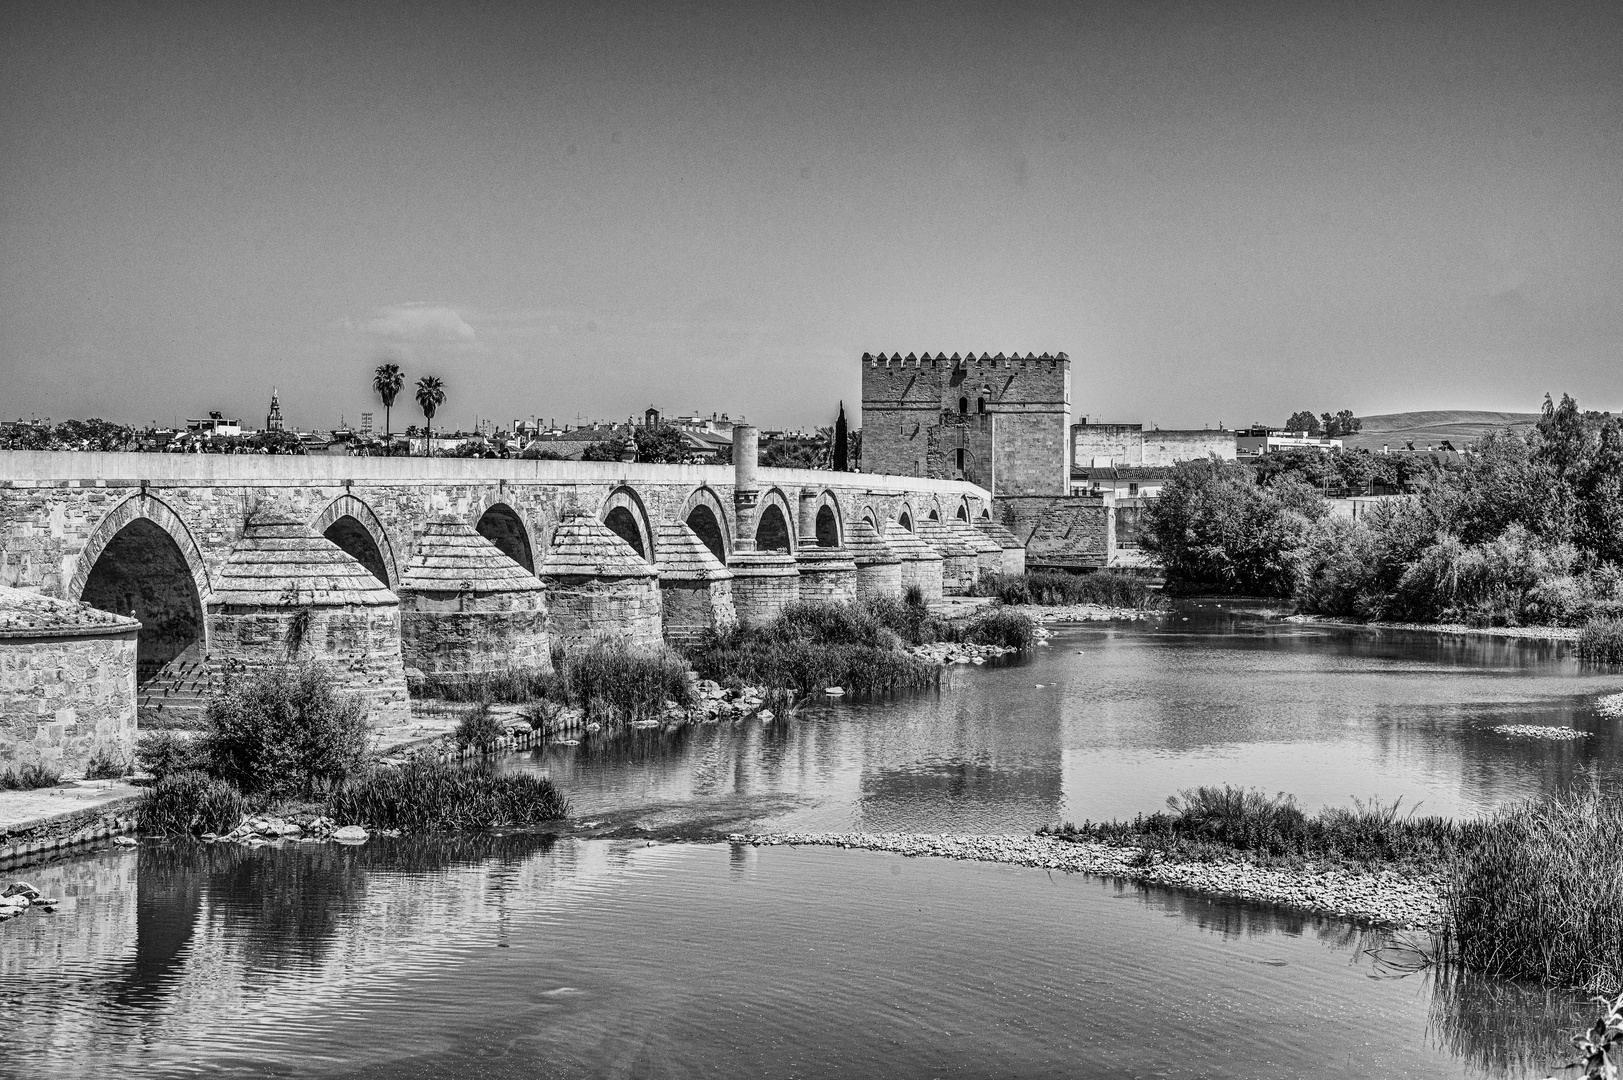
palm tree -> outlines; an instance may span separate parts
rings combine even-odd
[[[420,378],[417,383],[415,396],[416,401],[423,412],[427,421],[427,445],[429,454],[432,455],[432,420],[438,408],[445,401],[445,393],[441,379],[432,375]]]
[[[386,451],[392,447],[391,418],[392,403],[403,386],[404,377],[398,364],[390,362],[378,366],[375,370],[373,388],[381,397],[386,409],[386,428],[385,443]]]

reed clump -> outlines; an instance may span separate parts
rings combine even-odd
[[[1035,640],[1036,624],[1031,618],[1020,612],[1000,607],[981,612],[973,618],[959,631],[957,640],[971,644],[996,646],[1021,650],[1028,650]]]
[[[903,645],[936,640],[938,633],[951,627],[929,615],[922,606],[882,599],[865,603],[798,602],[787,606],[775,620],[759,626],[740,627],[707,636],[686,654],[700,676],[728,685],[746,685],[778,690],[840,686],[859,694],[879,694],[931,687],[939,682],[940,669],[904,651]]]
[[[1623,664],[1623,617],[1603,617],[1590,620],[1580,631],[1576,647],[1576,654],[1581,660],[1614,665]]]
[[[1005,604],[1013,606],[1032,604],[1059,606],[1086,604],[1139,609],[1157,609],[1167,606],[1165,596],[1144,577],[1114,571],[1103,570],[1089,573],[1069,573],[1062,571],[1031,571],[1016,575],[1004,574],[990,575],[976,583],[975,595],[996,597]]]
[[[61,772],[41,763],[27,763],[20,766],[0,770],[0,791],[31,790],[55,786],[61,781]]]
[[[471,707],[458,724],[454,734],[454,740],[459,747],[469,747],[480,748],[490,745],[505,734],[505,728],[491,713],[488,703],[479,703]]]
[[[569,802],[548,779],[525,773],[500,773],[487,767],[455,765],[419,758],[397,768],[376,769],[347,781],[332,793],[329,812],[333,819],[377,829],[397,829],[411,832],[480,829],[502,826],[532,826],[568,817]]]
[[[193,769],[173,773],[160,779],[143,794],[137,806],[136,815],[139,828],[144,832],[171,835],[187,835],[205,832],[224,833],[234,828],[248,809],[247,799],[233,783]]]
[[[87,762],[85,770],[85,780],[116,779],[126,776],[131,772],[131,761],[109,746],[101,745],[94,750]]]
[[[1449,894],[1442,952],[1444,960],[1498,977],[1536,979],[1606,993],[1623,991],[1623,796],[1583,788],[1501,810],[1465,839]]]
[[[1123,821],[1062,825],[1044,832],[1066,839],[1089,840],[1142,848],[1148,853],[1195,861],[1229,861],[1239,852],[1256,862],[1291,865],[1305,862],[1358,868],[1397,867],[1428,874],[1444,873],[1459,850],[1463,828],[1447,818],[1402,812],[1401,800],[1391,803],[1355,801],[1353,808],[1327,807],[1310,816],[1298,806],[1293,796],[1232,786],[1186,789],[1167,800],[1168,810]]]
[[[429,676],[412,681],[412,696],[479,705],[502,704],[532,705],[543,702],[580,707],[588,721],[619,723],[661,716],[668,701],[687,709],[694,703],[688,664],[682,653],[666,645],[637,645],[616,637],[573,648],[554,647],[550,669],[518,669],[461,676]]]

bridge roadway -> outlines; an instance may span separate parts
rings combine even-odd
[[[764,468],[754,471],[759,498],[741,535],[736,521],[733,467],[506,459],[222,455],[0,451],[0,584],[37,589],[49,595],[94,603],[107,590],[131,600],[148,624],[187,626],[209,601],[212,582],[255,509],[271,506],[290,511],[354,556],[393,589],[410,557],[424,523],[446,512],[464,519],[528,570],[536,570],[562,513],[584,509],[594,513],[649,561],[658,562],[658,524],[684,521],[727,563],[739,536],[754,536],[759,547],[795,550],[803,543],[803,511],[810,511],[820,545],[843,545],[847,523],[866,518],[882,533],[928,518],[976,520],[990,513],[989,492],[971,483],[886,475]],[[185,646],[176,640],[162,654]]]

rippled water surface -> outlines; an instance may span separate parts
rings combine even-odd
[[[1623,689],[1623,676],[1581,670],[1569,644],[1297,624],[1210,602],[1190,603],[1165,620],[1060,629],[1049,648],[1005,668],[955,666],[942,693],[881,704],[821,704],[801,709],[793,719],[693,727],[674,734],[641,732],[538,751],[520,766],[544,770],[567,788],[580,812],[659,827],[682,823],[818,831],[1027,831],[1053,821],[1124,817],[1161,808],[1167,795],[1197,784],[1234,783],[1293,793],[1309,808],[1375,797],[1445,815],[1476,815],[1504,802],[1563,786],[1584,767],[1623,779],[1623,726],[1596,714],[1594,698]],[[1510,723],[1576,726],[1590,737],[1566,743],[1515,739],[1491,730]]]
[[[1547,1075],[1587,1006],[1534,988],[1397,976],[1368,950],[1394,944],[1343,924],[1081,876],[833,849],[754,848],[517,834],[248,849],[147,843],[135,852],[106,851],[23,872],[64,907],[0,925],[0,1076],[196,1075],[390,1077],[1471,1077]],[[1564,646],[1299,626],[1207,605],[1150,624],[1065,630],[1033,659],[1003,668],[956,668],[944,693],[888,703],[819,706],[782,719],[588,740],[510,761],[557,777],[584,818],[692,833],[756,824],[782,829],[1026,830],[1045,821],[1130,815],[1195,782],[1237,782],[1295,792],[1310,806],[1373,795],[1466,814],[1568,782],[1584,768],[1619,778],[1619,726],[1595,715],[1593,698],[1623,688],[1623,678],[1580,671]],[[1491,731],[1506,722],[1572,724],[1591,734],[1577,743],[1525,743]]]

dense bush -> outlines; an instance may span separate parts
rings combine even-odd
[[[247,801],[235,785],[197,770],[172,773],[159,780],[142,795],[137,807],[137,818],[140,829],[145,832],[180,835],[205,832],[224,833],[235,827],[247,809]]]
[[[1524,435],[1508,429],[1487,436],[1456,460],[1430,462],[1397,485],[1413,494],[1383,502],[1355,521],[1328,519],[1303,478],[1340,467],[1334,460],[1285,462],[1269,454],[1251,468],[1230,463],[1192,462],[1180,466],[1160,497],[1145,512],[1145,547],[1162,555],[1170,587],[1291,595],[1305,611],[1353,618],[1479,625],[1581,625],[1590,620],[1623,616],[1623,421],[1608,414],[1584,413],[1565,395],[1559,405],[1548,399],[1536,429]]]
[[[1580,659],[1607,664],[1623,664],[1623,618],[1613,616],[1594,619],[1582,627],[1577,645],[1577,654]]]
[[[460,747],[485,747],[494,742],[505,734],[505,727],[491,714],[488,704],[481,703],[474,706],[466,713],[454,732],[454,739]]]
[[[1007,605],[1041,604],[1054,606],[1088,604],[1141,609],[1164,607],[1166,602],[1163,593],[1142,576],[1105,570],[1091,573],[1074,574],[1061,571],[1031,571],[1016,575],[1003,574],[986,576],[977,582],[975,595],[996,597]]]
[[[609,639],[576,649],[554,651],[553,658],[556,687],[547,697],[583,708],[587,720],[608,723],[634,721],[658,717],[669,700],[686,709],[694,703],[688,664],[681,653],[665,645],[635,645],[619,639]]]
[[[61,774],[58,770],[40,763],[29,763],[17,767],[0,770],[0,791],[15,790],[30,790],[56,786],[61,780]]]
[[[1261,596],[1291,596],[1301,580],[1303,557],[1314,522],[1325,516],[1328,508],[1319,494],[1298,480],[1288,477],[1266,488],[1256,484],[1252,472],[1244,466],[1214,458],[1181,463],[1158,497],[1144,509],[1142,546],[1162,559],[1168,586]]]
[[[156,779],[160,780],[171,774],[189,770],[206,768],[207,760],[202,741],[169,729],[144,733],[138,739],[135,754],[137,764]]]
[[[1455,881],[1446,896],[1445,958],[1468,968],[1504,978],[1528,978],[1615,994],[1623,987],[1623,796],[1579,790],[1504,809],[1464,840]]]
[[[500,773],[481,766],[456,766],[420,759],[394,769],[378,769],[350,779],[335,790],[330,801],[330,813],[336,820],[377,828],[391,828],[409,831],[446,830],[535,825],[569,816],[569,803],[548,779],[527,773]]]
[[[207,712],[208,729],[198,746],[209,773],[230,781],[247,794],[293,794],[314,791],[342,778],[359,768],[367,752],[369,737],[364,701],[338,692],[333,673],[317,663],[283,665],[231,685],[224,694],[211,700]]]
[[[971,644],[988,645],[1025,650],[1030,648],[1035,638],[1036,624],[1030,617],[1020,612],[1000,607],[981,612],[966,625],[959,634],[959,640]]]
[[[939,682],[940,669],[900,649],[903,644],[935,639],[939,631],[956,634],[949,624],[930,618],[921,605],[883,601],[842,604],[805,601],[787,605],[778,617],[767,624],[710,634],[687,653],[699,675],[727,684],[807,691],[829,686],[840,686],[858,693],[880,693],[931,686]]]

